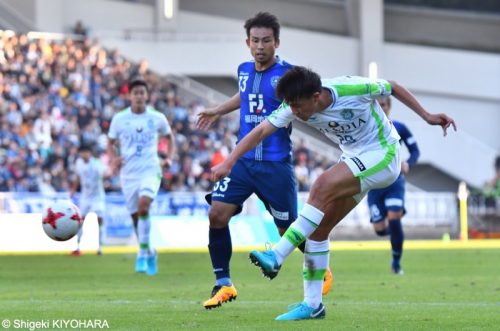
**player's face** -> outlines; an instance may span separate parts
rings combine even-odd
[[[138,109],[144,109],[148,98],[148,94],[147,89],[143,86],[135,86],[130,92],[130,98],[131,106],[133,110]]]
[[[255,61],[257,65],[262,66],[271,65],[274,61],[275,54],[275,50],[279,45],[279,41],[274,38],[273,30],[271,28],[259,27],[254,27],[250,29],[249,37],[246,42],[250,50],[251,54]]]
[[[291,109],[293,114],[300,119],[306,122],[312,115],[318,111],[318,105],[320,92],[316,92],[311,98],[306,98],[298,99],[292,102],[288,103]]]
[[[90,151],[87,151],[85,150],[80,152],[80,155],[85,162],[88,162],[90,160],[91,156],[91,155]]]

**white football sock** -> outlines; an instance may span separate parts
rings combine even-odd
[[[310,307],[317,308],[322,301],[322,290],[325,272],[329,264],[329,260],[330,252],[329,247],[330,243],[329,240],[321,241],[315,241],[307,239],[305,247],[303,271],[304,289],[304,300]]]
[[[279,265],[281,265],[286,257],[292,253],[294,249],[302,243],[319,225],[324,215],[323,212],[311,205],[306,203],[299,214],[297,220],[293,222],[273,249],[276,254],[276,258]]]
[[[149,255],[149,250],[150,228],[151,224],[149,214],[144,216],[140,216],[138,222],[138,234],[139,248],[140,248],[139,252],[139,256],[144,256],[144,257]]]

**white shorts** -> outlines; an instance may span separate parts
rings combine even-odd
[[[105,203],[104,199],[100,198],[90,198],[80,197],[79,203],[79,207],[82,217],[85,217],[88,213],[92,212],[96,213],[98,217],[102,218],[104,217]]]
[[[128,212],[132,214],[136,213],[138,209],[138,201],[141,196],[145,196],[150,198],[154,200],[158,193],[161,183],[161,176],[158,174],[147,175],[145,174],[143,178],[121,180],[122,191],[124,195]]]
[[[398,177],[401,171],[400,150],[399,142],[391,145],[386,149],[367,152],[354,157],[341,156],[340,160],[346,163],[355,176],[360,179],[360,184],[361,192],[353,197],[357,202],[361,201],[368,191],[374,189],[385,188],[394,182]]]

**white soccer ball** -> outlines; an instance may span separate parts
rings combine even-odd
[[[68,200],[59,200],[44,210],[42,221],[42,225],[45,232],[51,239],[58,241],[65,241],[71,239],[76,234],[77,234],[84,221],[81,215],[79,208],[70,201]]]

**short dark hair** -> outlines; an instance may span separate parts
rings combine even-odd
[[[270,13],[266,12],[259,12],[253,17],[248,19],[245,23],[244,27],[246,30],[247,37],[250,37],[250,32],[251,28],[256,27],[272,28],[275,40],[279,40],[280,30],[280,24],[276,16]]]
[[[496,157],[495,162],[495,168],[497,171],[500,170],[500,155]]]
[[[91,145],[87,144],[88,143],[84,143],[79,146],[79,152],[85,152],[87,151],[92,152],[92,148]]]
[[[145,87],[147,91],[149,91],[148,88],[147,84],[145,80],[141,78],[135,78],[131,80],[130,80],[128,84],[128,88],[129,94],[135,87],[139,86],[143,86]]]
[[[299,66],[295,66],[295,67],[286,72],[279,80],[276,90],[276,95],[281,99],[288,103],[302,99],[310,98],[315,92],[321,92],[322,88],[321,78],[318,74],[307,68]]]

